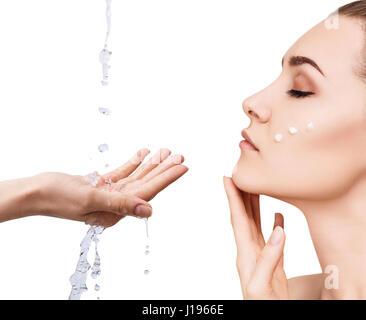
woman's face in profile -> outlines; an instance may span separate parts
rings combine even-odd
[[[297,41],[284,56],[282,73],[271,85],[242,102],[244,111],[251,119],[251,125],[245,130],[259,151],[251,150],[241,143],[241,155],[233,173],[233,180],[239,188],[251,193],[265,194],[281,199],[326,199],[338,196],[344,192],[366,173],[366,77],[362,79],[362,72],[366,75],[366,55],[365,46],[366,32],[359,21],[341,16],[338,29],[327,29],[324,22],[317,25]]]

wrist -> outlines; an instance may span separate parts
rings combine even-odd
[[[22,189],[22,193],[20,197],[20,201],[23,206],[23,214],[26,216],[37,215],[42,213],[44,195],[46,188],[46,183],[45,174],[41,173],[34,176],[23,178],[21,179],[23,187]]]
[[[38,214],[41,207],[42,191],[41,174],[35,176],[5,181],[0,183],[0,194],[2,194],[0,201],[0,222],[24,217]]]

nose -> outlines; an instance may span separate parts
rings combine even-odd
[[[242,104],[243,110],[252,121],[256,121],[260,123],[266,123],[270,120],[271,114],[271,108],[269,108],[267,104],[261,96],[261,92],[256,94],[244,100]]]

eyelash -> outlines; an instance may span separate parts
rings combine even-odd
[[[286,92],[292,97],[299,98],[304,98],[310,96],[314,94],[314,92],[310,92],[295,90],[293,89]]]

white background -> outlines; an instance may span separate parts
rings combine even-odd
[[[112,0],[112,30],[109,47],[112,51],[111,86],[104,91],[100,84],[101,72],[98,55],[103,46],[106,28],[105,19],[105,0],[24,0],[10,1],[0,0],[0,119],[1,157],[0,180],[33,175],[45,171],[58,171],[73,174],[85,174],[100,168],[107,162],[113,167],[123,164],[138,148],[146,147],[154,151],[163,146],[184,155],[190,170],[184,177],[153,200],[154,214],[150,220],[151,248],[151,275],[144,277],[144,222],[133,218],[127,218],[101,235],[100,248],[102,268],[100,299],[241,299],[241,292],[235,266],[236,252],[222,180],[222,175],[229,175],[240,154],[238,146],[241,130],[249,125],[249,120],[240,109],[243,99],[266,86],[280,74],[282,57],[296,39],[346,1],[326,0],[299,1],[187,0]],[[0,299],[67,299],[70,291],[69,277],[74,271],[79,253],[79,244],[88,229],[83,223],[45,217],[31,217],[0,224]],[[285,269],[288,277],[321,272],[304,218],[297,209],[280,201],[263,196],[261,200],[262,216],[265,238],[270,235],[275,211],[284,213],[287,239],[285,251]],[[104,158],[97,157],[97,144],[109,143],[110,153]],[[107,119],[98,114],[99,106],[112,108],[112,115]]]

